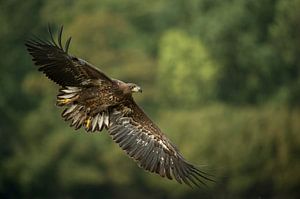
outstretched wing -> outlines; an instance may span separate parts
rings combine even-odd
[[[62,86],[80,86],[95,82],[92,80],[103,80],[107,82],[112,82],[112,80],[102,72],[87,62],[79,58],[72,56],[68,53],[69,46],[71,41],[71,36],[67,41],[64,48],[62,45],[62,38],[63,26],[60,30],[58,36],[58,41],[56,42],[53,37],[50,27],[49,28],[49,32],[51,37],[51,41],[45,41],[38,38],[29,40],[25,44],[29,53],[31,54],[36,65],[39,66],[39,71],[42,71],[49,78],[58,84]]]
[[[136,160],[139,166],[150,172],[156,173],[163,177],[170,179],[174,178],[180,183],[184,182],[186,184],[190,186],[194,185],[199,186],[206,183],[204,181],[209,180],[211,181],[207,174],[186,161],[179,152],[178,150],[151,120],[145,114],[131,98],[128,102],[113,110],[110,115],[110,124],[108,130],[114,141],[131,157]]]
[[[66,42],[65,46],[62,45],[62,37],[63,27],[59,30],[57,43],[54,39],[50,27],[49,28],[49,33],[51,38],[49,41],[36,38],[32,40],[28,40],[25,44],[29,53],[31,54],[36,65],[39,66],[39,71],[42,71],[49,78],[61,86],[59,94],[57,96],[57,105],[66,107],[61,116],[67,121],[71,121],[71,126],[75,126],[76,129],[84,126],[87,131],[100,131],[108,126],[108,114],[107,110],[102,108],[105,104],[101,104],[98,99],[102,96],[110,94],[111,88],[115,86],[114,81],[101,71],[82,59],[74,57],[68,53],[69,46],[71,41],[71,36]],[[78,103],[77,101],[80,97],[87,100],[81,100],[84,102]]]

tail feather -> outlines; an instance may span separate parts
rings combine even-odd
[[[80,128],[84,123],[84,122],[86,119],[86,115],[82,114],[80,118],[76,124],[75,127],[76,130]]]
[[[65,119],[65,121],[71,120],[72,118],[72,121],[77,114],[82,114],[83,108],[83,106],[81,106],[77,105],[79,106],[75,107],[76,108],[64,117]]]
[[[89,132],[102,131],[104,127],[105,128],[107,129],[109,125],[109,116],[108,112],[104,111],[93,116],[88,115],[87,111],[86,110],[83,106],[77,105],[70,105],[72,106],[68,106],[62,113],[62,117],[66,120],[64,121],[71,121],[70,126],[75,126],[75,129],[79,129],[80,127],[84,126],[85,130]]]
[[[98,126],[102,128],[98,129],[101,131],[103,127],[103,123],[104,119],[103,114],[101,114],[98,120]]]
[[[71,113],[73,110],[74,112],[74,109],[79,105],[74,104],[72,105],[68,108],[63,111],[62,113],[62,117],[64,117]]]
[[[97,123],[98,125],[99,114],[100,116],[99,112],[93,119],[92,124],[92,132],[94,132],[98,126]]]
[[[76,93],[69,93],[71,94],[58,95],[58,98],[61,99],[67,99],[72,98],[78,94]]]
[[[81,89],[77,87],[67,87],[60,90],[60,91],[64,93],[75,93],[81,91]]]

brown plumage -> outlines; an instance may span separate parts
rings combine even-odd
[[[191,164],[184,159],[178,150],[162,132],[148,117],[138,105],[133,101],[132,93],[137,92],[141,92],[141,88],[132,83],[126,83],[109,77],[86,61],[68,54],[71,38],[68,39],[64,48],[62,45],[62,36],[63,28],[61,27],[58,36],[58,42],[54,41],[50,28],[49,31],[51,37],[50,41],[41,40],[37,38],[26,42],[27,50],[33,58],[34,62],[45,75],[61,87],[57,96],[57,105],[66,108],[62,113],[62,117],[77,129],[82,127],[89,132],[102,131],[104,127],[115,142],[145,170],[156,173],[163,177],[170,179],[174,179],[180,183],[184,183],[190,186],[193,184],[197,186],[204,184],[206,180],[211,180],[208,175]]]

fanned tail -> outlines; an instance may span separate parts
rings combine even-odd
[[[74,126],[76,130],[80,128],[80,127],[84,127],[87,132],[103,131],[103,127],[107,129],[109,125],[109,115],[108,111],[103,111],[93,115],[90,115],[90,110],[89,110],[83,105],[77,103],[76,100],[78,99],[81,89],[77,87],[65,87],[61,89],[60,88],[60,92],[57,97],[57,105],[60,106],[67,106],[65,110],[62,112],[62,116],[65,120],[66,121],[71,121],[70,126]]]

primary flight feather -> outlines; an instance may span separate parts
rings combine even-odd
[[[61,87],[57,96],[57,105],[65,108],[62,113],[62,117],[78,130],[81,126],[88,132],[102,131],[105,128],[115,142],[132,158],[137,162],[139,166],[150,172],[156,173],[163,177],[170,179],[174,179],[180,183],[184,183],[190,186],[195,185],[205,184],[204,180],[211,180],[208,175],[191,164],[184,159],[178,150],[162,132],[148,117],[143,111],[135,102],[131,93],[142,91],[140,87],[132,83],[126,83],[119,80],[110,78],[100,70],[84,60],[71,55],[68,52],[71,36],[63,47],[62,43],[62,37],[63,27],[59,30],[57,42],[54,40],[53,35],[49,27],[50,39],[49,41],[38,39],[28,40],[25,45],[34,62],[45,75]]]

